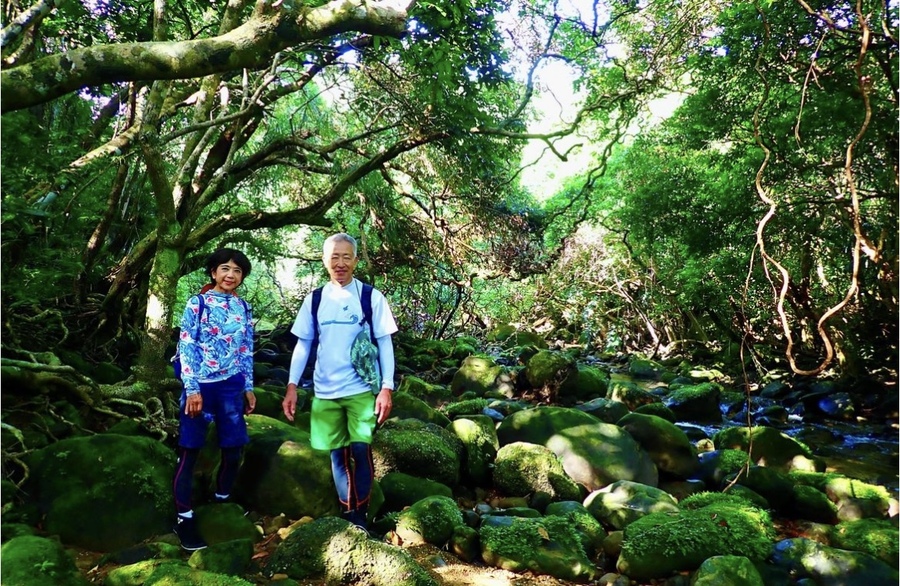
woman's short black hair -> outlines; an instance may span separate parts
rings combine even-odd
[[[235,249],[227,248],[216,249],[207,259],[206,264],[207,275],[211,275],[221,265],[226,263],[232,261],[240,267],[243,273],[242,278],[246,279],[249,275],[251,271],[251,262],[244,253]]]

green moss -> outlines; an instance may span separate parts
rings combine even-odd
[[[681,501],[678,505],[685,510],[696,510],[711,505],[729,505],[740,508],[743,507],[748,507],[759,508],[754,504],[741,496],[733,495],[728,493],[712,492],[700,492],[689,496]]]
[[[489,405],[489,400],[482,398],[465,400],[454,403],[449,403],[442,407],[442,410],[447,417],[451,419],[460,415],[466,415],[479,414]]]
[[[789,478],[798,483],[815,488],[827,494],[831,494],[838,498],[849,498],[889,502],[891,495],[885,487],[871,484],[855,479],[850,478],[838,473],[821,473],[801,471],[793,471],[788,474]]]
[[[50,584],[57,586],[79,586],[88,584],[87,580],[81,577],[72,558],[59,542],[36,536],[21,536],[8,540],[0,549],[0,583],[19,586],[42,586]]]
[[[515,442],[502,447],[495,458],[493,478],[495,486],[506,494],[512,496],[523,496],[537,492],[547,493],[555,500],[579,500],[581,496],[580,488],[566,473],[558,457],[546,447],[524,442]]]
[[[710,393],[720,394],[722,390],[722,386],[716,383],[709,382],[696,385],[692,385],[681,387],[669,394],[668,399],[674,402],[682,402],[698,398],[706,395]]]
[[[838,548],[867,553],[885,562],[897,569],[900,556],[900,551],[898,535],[898,528],[895,523],[889,520],[877,519],[862,519],[842,522],[832,528],[831,535],[833,545]]]
[[[769,515],[761,509],[726,498],[697,509],[686,509],[679,513],[654,513],[638,519],[626,527],[618,569],[633,579],[662,577],[674,572],[695,569],[707,558],[718,555],[742,555],[754,561],[763,561],[769,554],[775,536]]]
[[[431,496],[419,501],[400,513],[397,519],[397,531],[400,536],[416,534],[424,541],[441,547],[450,540],[456,527],[463,524],[463,517],[454,500],[445,496]]]

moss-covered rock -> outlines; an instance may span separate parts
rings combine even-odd
[[[377,478],[393,471],[404,472],[411,475],[436,481],[454,488],[459,482],[462,457],[464,449],[461,441],[451,432],[432,424],[410,419],[395,421],[387,421],[375,436],[372,446]]]
[[[449,389],[441,385],[429,383],[418,377],[411,375],[405,375],[394,393],[406,393],[423,401],[433,407],[444,401],[451,399],[453,395]]]
[[[606,398],[623,404],[632,412],[642,405],[661,401],[660,398],[644,389],[632,381],[617,379],[609,381]]]
[[[22,536],[9,539],[0,549],[0,582],[10,586],[87,586],[89,583],[79,572],[72,557],[58,541],[36,536]]]
[[[488,405],[490,401],[484,398],[474,398],[445,404],[442,409],[448,418],[453,419],[459,416],[468,415],[476,415],[481,414]]]
[[[254,544],[262,539],[262,535],[258,527],[246,516],[242,506],[232,503],[215,503],[196,507],[198,529],[206,542],[211,545],[239,540],[247,540]]]
[[[551,450],[543,446],[524,442],[515,442],[504,446],[497,452],[494,463],[493,482],[495,487],[505,494],[512,496],[524,496],[538,492],[549,494],[553,500],[580,500],[581,492],[577,484],[568,476],[558,458]]]
[[[481,562],[479,534],[477,530],[466,525],[462,525],[456,527],[448,545],[448,549],[461,560],[466,563]]]
[[[441,483],[400,472],[390,472],[382,477],[379,484],[384,495],[384,512],[399,511],[427,497],[438,496],[452,497],[452,489]]]
[[[843,508],[854,507],[860,511],[871,511],[869,515],[860,514],[857,518],[866,517],[880,518],[886,516],[891,505],[891,495],[885,487],[872,484],[836,473],[816,473],[800,471],[793,471],[788,474],[789,479],[799,484],[810,486],[825,493],[829,499],[834,503],[840,513]]]
[[[807,578],[817,585],[834,586],[863,584],[868,585],[897,584],[900,580],[897,569],[877,558],[865,553],[835,548],[804,538],[793,538],[780,541],[774,546],[770,560],[775,565],[785,569],[798,578]]]
[[[833,546],[842,549],[868,553],[897,569],[900,558],[900,550],[897,525],[893,521],[885,519],[862,519],[858,520],[840,522],[831,529],[830,536]]]
[[[458,396],[469,391],[475,392],[477,396],[483,396],[487,391],[499,389],[498,379],[504,371],[503,367],[496,364],[492,358],[484,356],[469,356],[462,363],[460,367],[454,375],[450,388],[453,395]],[[512,396],[511,392],[508,396]]]
[[[455,419],[448,428],[460,439],[464,448],[464,456],[461,470],[466,481],[474,485],[483,487],[490,484],[492,472],[492,468],[499,446],[495,425],[492,419],[484,415],[476,415],[468,417]]]
[[[657,488],[625,480],[620,480],[589,494],[584,501],[584,505],[594,518],[606,525],[618,529],[622,529],[644,516],[652,513],[669,512],[679,512],[679,506],[672,496]]]
[[[272,555],[266,569],[270,574],[283,573],[294,579],[323,578],[329,583],[365,586],[436,586],[436,581],[404,550],[366,538],[365,534],[340,518],[325,517],[303,525],[291,533]]]
[[[520,441],[545,446],[559,457],[566,472],[575,482],[584,486],[590,491],[595,490],[621,479],[630,480],[653,486],[657,486],[658,476],[656,468],[646,451],[623,429],[615,425],[604,423],[594,417],[576,409],[559,407],[539,407],[514,413],[505,418],[496,429],[501,446]]]
[[[794,518],[807,520],[819,523],[835,524],[838,520],[837,513],[838,509],[828,498],[824,493],[817,489],[809,486],[798,485],[794,487],[794,500],[791,506],[792,516]]]
[[[445,496],[432,496],[421,500],[401,512],[397,518],[396,531],[405,544],[429,543],[442,548],[450,540],[456,527],[464,525],[462,514],[452,498]]]
[[[530,387],[538,389],[550,386],[555,390],[559,389],[566,379],[577,376],[577,370],[574,360],[565,354],[549,350],[541,350],[528,360],[524,373]]]
[[[416,419],[443,427],[449,424],[450,420],[444,414],[430,406],[424,401],[405,392],[397,391],[392,394],[392,409],[390,415],[393,418],[404,419]]]
[[[678,421],[699,422],[719,422],[723,419],[720,407],[720,396],[723,388],[717,383],[702,383],[697,385],[691,385],[680,387],[670,393],[663,401],[666,406],[674,412]]]
[[[193,568],[231,576],[240,576],[249,568],[254,551],[253,540],[247,539],[238,539],[211,544],[207,548],[193,552],[188,561],[188,565]]]
[[[338,512],[331,469],[330,457],[327,451],[315,450],[309,446],[309,434],[290,424],[260,415],[253,414],[246,417],[250,442],[244,449],[244,456],[234,490],[235,499],[255,511],[265,514],[284,514],[293,518],[308,516],[317,517]],[[195,484],[214,490],[216,467],[219,461],[218,449],[212,444],[203,450],[197,467],[200,478]]]
[[[659,379],[662,374],[666,371],[665,367],[655,361],[635,356],[629,361],[629,374],[637,378],[650,379]]]
[[[149,560],[113,569],[107,576],[103,586],[169,586],[174,585],[207,586],[253,586],[253,583],[236,576],[218,573],[192,567],[182,561],[168,560]]]
[[[577,531],[585,553],[591,558],[602,549],[602,545],[608,534],[599,522],[582,503],[575,501],[559,501],[548,505],[545,510],[545,516],[558,516],[567,519]]]
[[[605,371],[593,366],[577,364],[575,373],[567,377],[559,387],[558,396],[561,401],[587,401],[597,398],[605,397],[609,382],[609,376]]]
[[[487,516],[479,531],[483,561],[489,565],[514,572],[531,571],[538,574],[544,574],[567,580],[581,582],[593,580],[598,574],[597,568],[588,559],[582,547],[580,538],[568,519],[556,516],[534,519],[515,517],[499,517]]]
[[[669,421],[654,415],[648,415],[637,413],[632,413],[619,420],[618,425],[624,429],[647,451],[658,470],[663,471],[680,478],[690,478],[698,468],[699,464],[696,449],[682,430]]]
[[[761,575],[752,561],[743,556],[713,556],[703,562],[691,580],[691,586],[766,586]]]
[[[25,490],[38,505],[45,516],[45,528],[49,533],[58,535],[63,542],[102,552],[125,548],[156,534],[169,532],[175,513],[171,490],[171,480],[175,465],[175,454],[156,439],[110,434],[100,434],[95,436],[62,440],[31,454],[27,461],[32,473]]]
[[[824,472],[824,462],[816,459],[809,447],[784,433],[774,428],[763,426],[756,426],[751,429],[747,427],[733,427],[722,429],[713,436],[713,441],[717,449],[738,449],[749,453],[751,459],[754,463],[785,471],[800,470],[812,472],[817,471]]]
[[[634,413],[645,415],[652,415],[663,419],[674,424],[677,420],[677,419],[673,411],[660,402],[655,402],[642,405],[635,409]]]
[[[606,423],[614,424],[630,412],[627,406],[620,402],[611,400],[604,397],[600,397],[578,405],[575,408],[591,415]]]
[[[711,488],[720,487],[725,479],[737,473],[743,468],[747,467],[749,463],[749,454],[744,450],[726,448],[699,453],[698,458],[699,467],[695,474],[696,477],[704,481]]]
[[[625,527],[622,549],[616,568],[619,572],[637,580],[667,577],[675,572],[696,570],[708,558],[719,555],[743,555],[755,562],[765,560],[771,551],[774,534],[769,515],[764,511],[742,503],[720,502],[696,509],[649,514]]]

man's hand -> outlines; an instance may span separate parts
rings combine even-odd
[[[392,390],[387,388],[382,388],[376,399],[375,406],[375,413],[377,417],[377,422],[380,426],[388,417],[392,408]]]
[[[245,391],[245,414],[249,414],[253,412],[255,408],[256,403],[256,399],[255,395],[253,391]]]
[[[283,411],[288,421],[293,422],[297,403],[297,398],[296,385],[290,382],[287,386],[285,397],[282,403]]]
[[[199,392],[186,397],[185,414],[192,418],[200,414],[202,411],[203,406],[202,401],[202,396]]]

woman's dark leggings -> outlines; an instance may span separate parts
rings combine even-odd
[[[199,455],[200,449],[179,447],[179,454],[173,483],[176,509],[179,514],[191,511],[193,471]],[[217,477],[216,488],[217,494],[229,495],[237,477],[242,451],[242,447],[221,448],[221,460]]]

